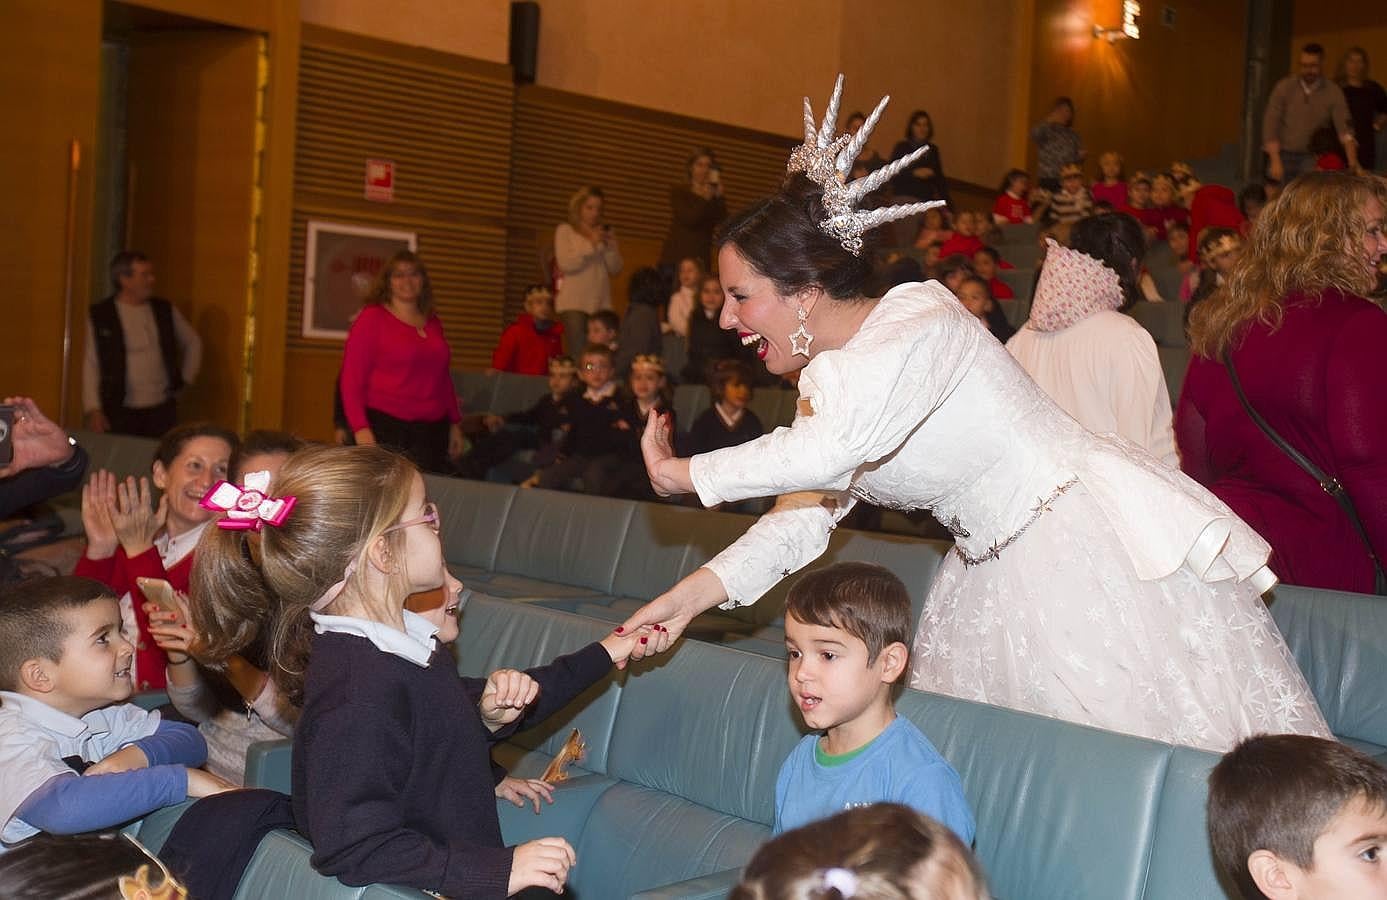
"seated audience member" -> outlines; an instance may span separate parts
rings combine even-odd
[[[1080,165],[1071,163],[1061,169],[1060,188],[1050,199],[1047,209],[1047,221],[1065,224],[1072,224],[1092,213],[1092,199],[1083,184],[1083,173]]]
[[[206,744],[193,726],[163,720],[131,703],[134,648],[122,635],[122,615],[116,599],[104,585],[87,578],[53,577],[29,580],[8,589],[0,600],[0,782],[0,852],[42,832],[67,835],[112,828],[166,806],[230,789],[224,781],[196,768],[206,759]]]
[[[947,225],[944,208],[935,207],[925,211],[922,217],[920,229],[913,246],[922,249],[936,243],[942,243],[952,236],[953,232]]]
[[[8,464],[0,467],[0,518],[7,518],[20,510],[76,488],[86,471],[89,460],[84,450],[69,440],[66,431],[46,417],[34,401],[26,397],[6,397],[1,403],[14,407],[11,431],[12,458]]]
[[[1201,186],[1189,196],[1187,206],[1189,210],[1188,228],[1191,239],[1188,255],[1191,263],[1198,265],[1199,257],[1194,239],[1203,234],[1206,229],[1216,227],[1233,229],[1240,234],[1245,232],[1245,217],[1238,208],[1236,195],[1227,187],[1212,184]]]
[[[1033,211],[1027,198],[1030,190],[1030,179],[1028,173],[1020,169],[1012,169],[1004,177],[1001,187],[1001,192],[995,201],[992,213],[992,220],[997,224],[1027,224],[1033,222]]]
[[[1257,219],[1268,202],[1267,190],[1266,185],[1259,183],[1253,183],[1246,186],[1238,195],[1237,204],[1240,211],[1247,221],[1249,228]]]
[[[924,248],[921,265],[926,278],[932,278],[942,258],[942,253],[943,241],[937,241]]]
[[[165,435],[156,449],[152,470],[153,485],[163,493],[156,507],[151,495],[150,479],[129,477],[120,483],[110,471],[97,471],[82,490],[82,519],[87,541],[86,552],[76,565],[75,574],[103,582],[119,596],[124,628],[136,645],[134,678],[137,691],[165,688],[168,658],[151,635],[146,605],[150,600],[139,586],[139,577],[167,580],[174,590],[187,593],[196,545],[217,514],[200,503],[210,488],[227,477],[230,458],[240,440],[235,434],[215,426],[196,424],[177,427]]]
[[[1149,217],[1155,222],[1155,239],[1165,240],[1169,227],[1177,223],[1188,227],[1189,211],[1180,204],[1175,177],[1170,173],[1164,172],[1155,176],[1152,181],[1152,212]]]
[[[613,310],[599,310],[588,317],[586,329],[588,345],[599,345],[606,346],[615,354],[618,349],[618,345],[620,321],[618,316]]]
[[[1210,771],[1207,807],[1208,830],[1216,868],[1234,884],[1242,900],[1363,900],[1387,896],[1387,876],[1383,873],[1382,846],[1387,840],[1387,769],[1367,755],[1334,740],[1290,734],[1253,736],[1235,747]]]
[[[976,275],[969,258],[961,254],[956,254],[942,259],[936,268],[936,279],[956,295],[965,279],[972,276]]]
[[[985,245],[978,235],[979,227],[978,214],[967,210],[956,213],[954,234],[941,247],[941,256],[946,257],[956,254],[970,257]]]
[[[530,375],[542,375],[546,373],[549,358],[563,354],[564,325],[555,319],[553,295],[547,285],[533,284],[526,287],[523,311],[511,325],[504,330],[492,357],[491,368],[498,371]]]
[[[578,377],[586,389],[568,399],[569,427],[560,446],[558,457],[553,463],[535,472],[522,486],[567,490],[574,479],[582,478],[585,493],[598,493],[593,488],[602,482],[608,468],[609,458],[622,445],[625,435],[616,425],[624,411],[618,393],[621,384],[616,378],[610,349],[600,344],[590,344],[580,358]]]
[[[1152,179],[1145,172],[1136,172],[1128,182],[1128,205],[1121,211],[1135,218],[1142,224],[1148,245],[1156,239],[1161,221],[1161,213],[1152,205]]]
[[[633,273],[628,286],[628,304],[620,325],[618,340],[614,347],[615,352],[614,361],[618,375],[624,377],[628,374],[634,358],[641,355],[659,355],[662,341],[659,314],[660,308],[667,298],[667,281],[655,268],[645,267]]]
[[[812,734],[802,738],[780,769],[776,784],[774,834],[780,834],[853,807],[882,802],[899,803],[930,816],[951,829],[965,847],[972,843],[976,826],[957,773],[910,720],[894,712],[892,689],[906,671],[912,630],[910,598],[902,581],[884,567],[865,562],[837,563],[802,576],[791,588],[786,601],[785,628],[790,696]]]
[[[878,267],[867,283],[866,291],[868,296],[879,297],[898,285],[923,281],[925,277],[925,271],[920,262],[914,258],[897,252],[889,253],[884,263]]]
[[[966,845],[939,822],[897,803],[879,803],[847,810],[776,837],[761,847],[748,865],[728,900],[952,900],[989,900],[984,873]]]
[[[570,405],[578,383],[576,366],[570,357],[560,356],[549,360],[548,384],[550,390],[528,409],[503,417],[489,414],[482,417],[486,431],[475,440],[470,450],[459,462],[458,470],[460,477],[515,483],[528,479],[535,471],[556,461],[560,446],[570,425]],[[533,455],[526,459],[515,458],[523,450],[534,450]]]
[[[1095,205],[1106,202],[1111,212],[1126,209],[1128,202],[1128,186],[1123,173],[1123,159],[1116,151],[1106,151],[1099,158],[1100,178],[1091,185],[1090,193]]]
[[[979,319],[1000,342],[1005,343],[1016,332],[1006,318],[1005,313],[993,298],[986,280],[977,275],[969,275],[963,279],[956,293],[960,301],[969,312]]]
[[[196,724],[208,747],[207,770],[237,786],[243,782],[249,745],[292,736],[297,712],[275,692],[268,676],[270,632],[230,597],[176,597],[178,611],[168,610],[153,601],[145,604],[152,637],[168,658],[166,687],[172,704],[180,715]],[[251,488],[270,494],[274,478],[289,456],[303,447],[302,441],[284,432],[259,430],[250,432],[233,453],[228,480],[233,485],[246,486],[248,474],[265,472],[270,481]],[[233,646],[210,646],[195,639],[210,618],[230,623],[236,639]]]
[[[1340,150],[1341,145],[1332,128],[1321,128],[1310,137],[1309,152],[1315,158],[1314,171],[1341,171],[1347,168],[1347,164]]]
[[[688,433],[686,455],[694,455],[741,444],[759,437],[764,433],[763,425],[754,412],[747,408],[753,393],[751,369],[739,360],[722,360],[715,363],[707,380],[713,404],[695,419]]]
[[[1236,229],[1224,227],[1208,227],[1201,232],[1197,247],[1200,264],[1199,268],[1189,273],[1182,284],[1181,298],[1187,305],[1185,312],[1186,319],[1189,313],[1189,307],[1205,299],[1218,287],[1223,284],[1241,255],[1243,248],[1242,238]]]
[[[972,260],[973,267],[977,275],[986,281],[992,297],[997,300],[1011,299],[1015,296],[1014,292],[1006,282],[997,277],[999,269],[1010,269],[1014,267],[1002,260],[998,251],[991,246],[982,248],[973,255]]]
[[[699,289],[698,304],[690,315],[688,335],[687,361],[681,375],[686,384],[702,384],[713,364],[722,359],[740,359],[749,363],[754,361],[754,349],[742,345],[736,333],[722,328],[719,321],[724,300],[724,294],[718,277],[713,274],[704,277]]]
[[[690,257],[682,260],[678,265],[676,290],[669,296],[666,314],[661,326],[664,333],[674,332],[687,340],[689,317],[696,305],[699,286],[704,275],[702,264],[696,259]]]
[[[641,355],[633,360],[626,387],[621,396],[621,412],[615,424],[619,437],[609,458],[598,463],[602,471],[601,482],[587,492],[635,499],[656,500],[641,453],[640,440],[652,411],[668,418],[671,434],[677,430],[674,413],[671,407],[672,398],[666,377],[663,361],[658,355]]]
[[[1084,219],[1073,227],[1070,247],[1050,246],[1025,326],[1007,343],[1007,349],[1034,380],[1066,412],[1092,432],[1119,434],[1171,468],[1178,465],[1172,426],[1171,403],[1154,340],[1141,325],[1119,311],[1138,298],[1137,278],[1145,248],[1140,226],[1128,216],[1111,214]]]

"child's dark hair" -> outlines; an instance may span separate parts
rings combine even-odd
[[[239,443],[234,445],[228,469],[230,480],[239,484],[245,473],[240,470],[243,459],[257,455],[282,453],[289,455],[303,448],[305,442],[291,433],[268,429],[257,429],[247,433]]]
[[[63,645],[71,630],[62,618],[63,611],[80,609],[99,599],[115,599],[113,592],[106,586],[92,579],[70,576],[50,576],[27,580],[8,587],[0,595],[0,690],[17,691],[21,684],[21,668],[26,661],[41,658],[56,662],[60,660]]]
[[[738,383],[745,385],[749,388],[753,387],[754,376],[750,367],[742,361],[733,359],[721,359],[711,364],[708,370],[707,383],[713,401],[720,401],[724,399],[726,389],[729,384]]]
[[[668,283],[658,270],[652,267],[642,267],[632,274],[628,287],[628,298],[630,303],[657,307],[666,302],[670,296]]]
[[[1117,274],[1127,303],[1133,303],[1141,298],[1138,279],[1146,248],[1144,232],[1139,222],[1131,216],[1109,212],[1087,217],[1074,224],[1070,231],[1069,247],[1102,263]]]
[[[116,900],[123,897],[187,897],[186,893],[161,862],[131,837],[119,833],[68,835],[40,833],[0,855],[0,896],[12,900],[24,898],[51,900]]]
[[[294,509],[280,526],[268,526],[258,533],[211,528],[204,533],[193,559],[191,594],[219,598],[216,604],[194,604],[193,626],[200,643],[200,658],[216,665],[243,648],[261,632],[268,637],[271,676],[281,693],[295,706],[301,703],[312,625],[308,615],[310,607],[343,577],[350,563],[360,572],[369,564],[364,557],[371,544],[382,536],[394,557],[402,558],[405,532],[384,532],[402,516],[417,469],[403,457],[377,446],[336,447],[312,446],[295,453],[277,474],[275,494],[296,497]]]
[[[156,448],[153,460],[162,464],[166,469],[170,467],[189,442],[198,437],[209,437],[223,440],[229,445],[234,456],[241,440],[234,432],[209,423],[202,422],[176,426],[162,436]]]
[[[592,343],[586,345],[581,352],[580,357],[594,356],[601,356],[612,362],[614,358],[614,353],[608,345]]]
[[[1210,771],[1207,807],[1208,828],[1215,863],[1248,900],[1265,899],[1248,870],[1248,857],[1256,850],[1267,850],[1305,870],[1314,867],[1313,844],[1346,805],[1358,800],[1378,809],[1387,809],[1387,769],[1364,754],[1337,741],[1302,735],[1255,735],[1236,746]]]
[[[718,238],[719,247],[730,245],[753,270],[771,281],[780,295],[790,296],[810,287],[819,287],[834,300],[846,300],[862,297],[872,269],[870,248],[855,256],[844,248],[840,241],[821,230],[818,223],[829,215],[823,205],[821,189],[800,172],[787,179],[779,194],[759,201],[736,215],[723,225]]]
[[[550,285],[546,283],[533,283],[526,286],[522,295],[527,299],[532,295],[543,292],[552,296],[553,291]]]
[[[976,274],[970,274],[963,279],[959,284],[960,290],[964,285],[971,284],[976,284],[980,286],[990,301],[994,299],[992,293],[991,286],[987,280]]]
[[[911,636],[911,606],[908,592],[899,578],[884,567],[864,562],[843,562],[813,571],[799,578],[789,590],[785,613],[806,624],[842,629],[862,640],[867,647],[870,663],[874,662],[882,649],[893,643],[909,644]]]
[[[1001,263],[1001,256],[998,250],[990,245],[985,245],[974,252],[974,258],[979,254],[983,254],[989,257],[995,263]]]
[[[1180,232],[1189,235],[1189,227],[1186,223],[1179,221],[1171,221],[1166,227],[1167,238],[1172,232]]]
[[[1007,172],[1002,180],[999,190],[1006,193],[1011,187],[1013,181],[1022,178],[1029,179],[1029,174],[1026,170],[1014,168]]]
[[[961,253],[957,253],[940,260],[936,267],[936,277],[941,283],[961,271],[969,275],[976,274],[970,259]]]
[[[945,826],[914,810],[898,804],[880,803],[848,810],[785,833],[763,845],[746,868],[729,900],[954,900],[987,900],[985,875],[967,847]]]
[[[1243,188],[1239,193],[1237,199],[1237,204],[1240,211],[1246,218],[1251,218],[1249,210],[1252,205],[1265,206],[1267,201],[1266,186],[1259,182],[1254,182]]]
[[[614,311],[603,309],[589,315],[589,320],[603,323],[605,327],[614,332],[618,331],[620,322],[618,315]]]

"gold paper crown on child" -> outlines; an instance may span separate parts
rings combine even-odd
[[[633,373],[638,369],[643,369],[651,371],[661,375],[665,374],[665,367],[662,359],[659,355],[651,354],[638,354],[632,359],[631,369]]]
[[[556,356],[549,359],[548,364],[550,374],[567,375],[576,375],[577,371],[577,367],[573,359],[568,356]]]
[[[864,198],[911,165],[929,149],[929,145],[923,145],[905,156],[872,173],[848,183],[846,179],[890,99],[888,95],[883,97],[855,135],[835,135],[844,78],[840,73],[821,125],[816,129],[809,97],[803,99],[804,142],[789,155],[787,173],[802,172],[822,189],[826,217],[817,223],[822,231],[839,240],[844,249],[859,257],[863,247],[862,236],[870,230],[891,221],[920,214],[931,208],[945,205],[944,200],[888,206],[870,210],[860,210],[856,207]]]
[[[1199,254],[1202,261],[1211,266],[1215,258],[1221,254],[1233,251],[1241,248],[1243,243],[1241,237],[1236,234],[1223,234],[1207,244],[1201,243]]]

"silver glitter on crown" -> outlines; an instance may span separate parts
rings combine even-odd
[[[891,221],[919,214],[929,209],[945,205],[941,200],[882,207],[870,210],[857,210],[858,203],[914,162],[929,149],[925,145],[876,171],[849,183],[847,177],[889,101],[889,95],[883,97],[855,135],[834,136],[839,110],[844,77],[840,73],[821,125],[816,129],[810,100],[805,96],[803,112],[805,139],[790,155],[787,165],[787,173],[802,172],[822,189],[824,207],[828,215],[818,223],[820,229],[839,240],[844,248],[855,256],[861,255],[864,233]]]

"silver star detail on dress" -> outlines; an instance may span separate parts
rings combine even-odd
[[[870,210],[857,210],[857,204],[900,172],[911,165],[928,150],[929,145],[925,145],[880,169],[850,183],[846,180],[890,98],[884,96],[855,135],[834,136],[844,80],[840,73],[821,126],[816,129],[810,101],[805,96],[803,113],[805,141],[792,152],[787,165],[787,173],[802,172],[823,190],[823,203],[827,216],[818,222],[819,229],[839,240],[844,248],[855,256],[862,254],[864,233],[890,221],[919,214],[931,208],[945,205],[942,200],[882,207]]]

